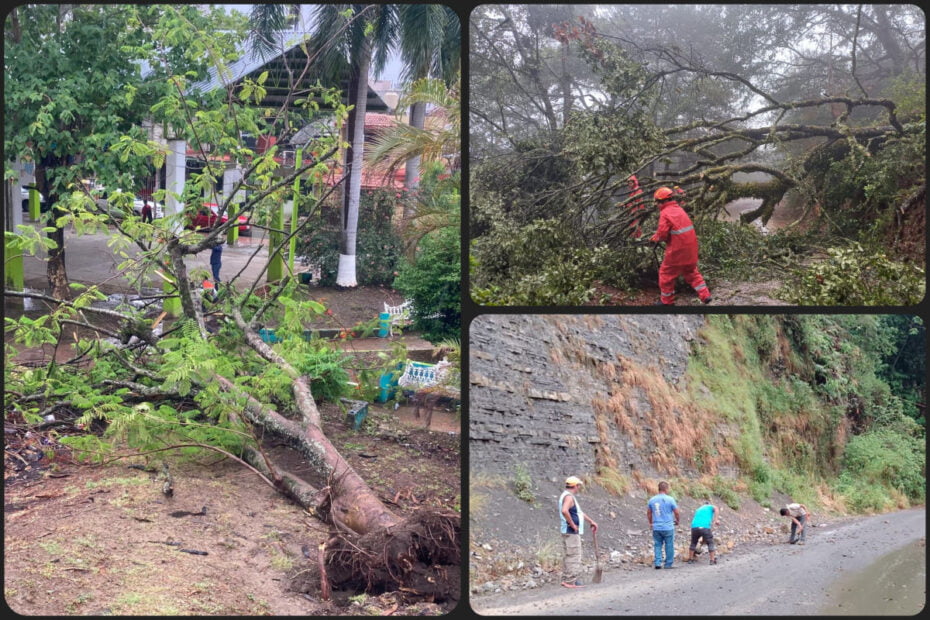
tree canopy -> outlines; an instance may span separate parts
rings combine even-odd
[[[629,289],[651,262],[651,256],[630,246],[631,216],[620,207],[628,199],[627,176],[635,174],[647,196],[662,185],[682,187],[700,233],[733,235],[716,221],[732,219],[727,206],[749,198],[753,206],[736,215],[741,223],[766,227],[778,206],[790,205],[796,221],[783,232],[751,245],[753,253],[761,247],[780,267],[780,277],[837,279],[839,258],[819,265],[821,274],[797,264],[829,249],[875,267],[863,271],[860,282],[842,281],[828,292],[805,289],[792,303],[861,304],[914,304],[923,297],[923,223],[917,205],[925,194],[924,157],[924,21],[914,7],[781,5],[607,6],[504,5],[480,7],[472,14],[472,80],[470,92],[473,293],[484,303],[546,303],[546,298],[583,304],[599,282]],[[885,271],[907,284],[887,298],[839,295],[838,290],[876,287]],[[732,270],[704,252],[713,275],[733,276]],[[539,239],[551,226],[576,232]],[[516,254],[535,245],[542,249],[531,257]],[[557,282],[573,282],[573,293]],[[772,276],[757,270],[757,279]]]

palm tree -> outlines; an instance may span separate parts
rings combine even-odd
[[[347,123],[347,134],[350,139],[350,145],[345,154],[344,173],[344,191],[340,253],[336,285],[346,287],[357,286],[355,258],[362,168],[364,157],[364,123],[366,111],[369,73],[372,68],[379,73],[386,63],[390,51],[396,41],[398,33],[397,16],[398,7],[394,5],[359,5],[325,4],[318,7],[315,12],[317,20],[314,39],[329,43],[324,51],[324,66],[336,67],[349,62],[349,76],[348,103],[351,109]]]
[[[458,176],[448,174],[448,170],[457,170],[460,166],[461,149],[460,132],[460,100],[457,89],[447,87],[441,80],[423,79],[412,84],[399,103],[399,110],[403,110],[415,103],[432,106],[442,121],[420,129],[400,122],[376,137],[366,157],[371,167],[377,166],[384,170],[387,177],[392,178],[396,170],[414,157],[422,158],[424,169],[434,168],[425,176],[432,179],[418,194],[415,211],[404,218],[402,233],[405,239],[408,259],[415,262],[415,250],[421,239],[428,234],[442,228],[459,226]]]
[[[401,33],[400,45],[402,57],[405,63],[403,78],[415,81],[430,77],[441,79],[448,85],[456,79],[460,64],[460,21],[454,10],[448,6],[435,4],[412,4],[401,6],[399,14]],[[406,163],[405,183],[408,190],[414,190],[419,186],[420,157],[415,153]],[[427,103],[413,100],[410,107],[410,126],[422,130],[424,126]],[[405,216],[413,215],[405,210]]]
[[[449,168],[458,168],[460,163],[460,100],[457,88],[457,79],[450,88],[442,81],[434,79],[422,79],[410,85],[398,104],[398,112],[417,105],[424,107],[431,106],[438,112],[437,117],[443,119],[442,124],[437,123],[432,126],[418,128],[410,124],[398,123],[381,133],[373,140],[371,149],[366,157],[370,164],[383,166],[390,177],[402,165],[416,157],[426,162],[444,161]]]

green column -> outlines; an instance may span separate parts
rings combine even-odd
[[[293,233],[296,231],[298,218],[298,206],[300,202],[300,179],[299,175],[295,175],[293,190],[293,201],[290,230],[291,236],[289,243],[288,265],[291,273],[294,274],[294,265],[296,250],[296,237]],[[302,163],[302,149],[297,148],[295,155],[295,169],[299,170]]]
[[[30,187],[29,192],[29,211],[30,217],[33,221],[37,221],[40,216],[40,199],[38,190]]]
[[[282,242],[282,234],[284,218],[284,206],[282,203],[272,214],[272,221],[271,225],[272,231],[269,237],[269,252],[272,252],[267,273],[267,282],[276,282],[281,280],[283,276],[283,259],[280,250],[276,250],[277,246]]]
[[[163,310],[170,316],[177,317],[182,315],[182,306],[180,297],[177,293],[177,285],[165,272],[161,272],[164,277],[163,282],[162,289],[164,293],[172,296],[164,298],[163,303]]]
[[[11,241],[7,240],[5,244],[4,275],[4,282],[6,287],[12,290],[20,291],[24,290],[24,268],[23,255],[21,250],[11,248]]]
[[[227,243],[230,247],[235,245],[239,235],[239,225],[233,225],[227,231]],[[234,203],[229,206],[228,215],[229,219],[235,222],[238,216],[238,212],[239,205]]]

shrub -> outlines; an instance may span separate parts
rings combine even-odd
[[[461,309],[461,276],[460,237],[458,228],[446,227],[428,234],[421,240],[416,262],[403,262],[394,283],[394,288],[413,301],[415,309],[413,319],[414,328],[420,331],[424,339],[433,342],[460,337]]]
[[[914,305],[920,303],[925,293],[925,271],[920,267],[891,260],[879,251],[868,252],[858,243],[846,248],[829,248],[827,260],[810,267],[796,270],[782,292],[788,302],[804,305]]]
[[[394,230],[392,223],[394,203],[399,200],[394,192],[363,192],[360,200],[356,258],[357,280],[360,285],[378,285],[391,286],[402,251],[402,242]],[[321,266],[320,284],[324,286],[334,286],[337,276],[341,230],[338,226],[338,217],[332,222],[336,209],[324,207],[321,211],[311,217],[315,223],[310,226],[311,234],[298,240],[298,253],[309,257]]]
[[[350,392],[348,382],[349,376],[344,367],[345,357],[341,352],[324,348],[306,353],[296,362],[295,367],[301,374],[312,377],[310,385],[314,398],[329,402],[336,402],[342,397],[348,396]]]
[[[851,511],[859,513],[884,512],[894,507],[894,502],[889,496],[887,490],[879,484],[869,483],[854,477],[845,471],[839,478],[836,491],[843,498],[845,506]]]
[[[914,503],[922,503],[925,498],[925,473],[926,454],[923,440],[884,428],[853,437],[847,444],[843,460],[844,474],[857,480],[862,485],[877,485],[898,490]]]
[[[533,486],[531,478],[528,471],[524,465],[518,464],[516,467],[514,481],[514,487],[518,498],[531,504],[535,502],[535,496],[533,492]]]

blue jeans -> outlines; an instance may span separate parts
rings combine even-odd
[[[674,558],[674,530],[653,530],[655,566],[662,566],[662,551],[664,545],[665,555],[665,562],[664,566],[668,568],[672,566]]]

